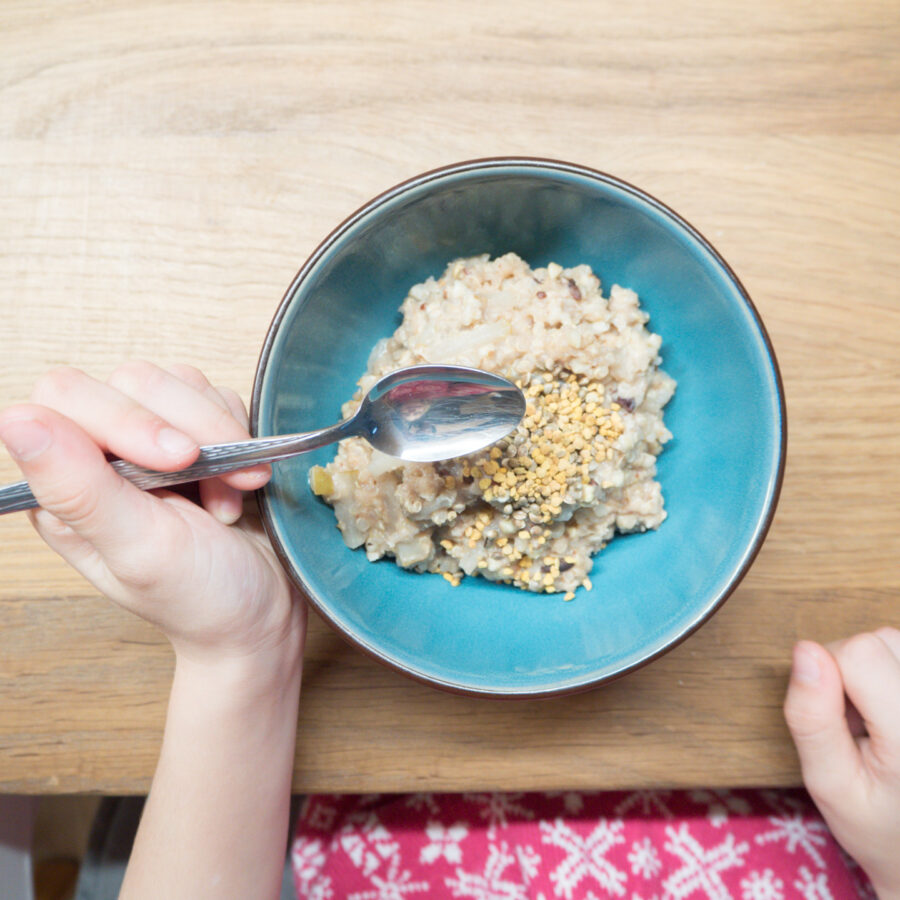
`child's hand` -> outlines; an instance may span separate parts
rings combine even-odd
[[[795,647],[792,675],[784,706],[786,720],[798,750],[805,785],[838,841],[864,868],[882,900],[900,897],[900,630],[884,627],[873,633],[864,633],[825,647],[803,640]],[[853,706],[845,706],[845,694]]]
[[[198,370],[183,365],[167,371],[145,362],[121,366],[105,384],[75,369],[59,369],[39,380],[30,404],[11,407],[0,414],[0,435],[42,507],[31,514],[35,527],[47,543],[109,598],[163,629],[180,656],[202,663],[268,653],[302,646],[305,609],[293,593],[260,528],[252,522],[229,528],[242,515],[242,491],[259,488],[270,478],[268,467],[258,467],[200,483],[201,507],[172,492],[144,493],[117,475],[106,462],[105,451],[145,467],[166,471],[180,469],[194,461],[200,445],[248,439],[247,414],[238,396],[227,389],[215,389]]]

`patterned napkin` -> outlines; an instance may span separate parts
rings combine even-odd
[[[875,897],[863,871],[844,855],[804,790],[698,790],[681,792],[669,791],[373,795],[317,795],[307,798],[299,816],[291,853],[297,895],[304,900],[404,900],[408,898],[471,898],[477,900],[733,900],[845,900]]]

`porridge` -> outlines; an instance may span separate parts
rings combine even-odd
[[[373,450],[361,437],[343,440],[332,463],[311,470],[311,488],[332,506],[345,542],[352,548],[364,547],[370,561],[391,556],[398,565],[415,571],[438,573],[455,585],[466,575],[507,583],[532,592],[561,593],[570,600],[579,586],[590,588],[591,559],[616,534],[657,528],[666,516],[656,472],[656,458],[671,435],[663,424],[662,409],[674,393],[675,381],[659,369],[661,338],[646,328],[647,319],[634,292],[614,284],[606,298],[587,264],[565,269],[553,263],[533,270],[514,253],[491,260],[487,255],[451,262],[441,277],[412,287],[401,308],[404,320],[394,334],[375,345],[355,395],[342,409],[349,416],[377,379],[398,368],[423,363],[466,365],[498,373],[516,382],[525,395],[528,409],[517,430],[484,452],[439,463],[406,463]]]

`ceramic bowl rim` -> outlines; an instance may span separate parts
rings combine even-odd
[[[674,210],[647,192],[618,177],[583,165],[550,158],[523,156],[500,156],[473,159],[437,167],[400,182],[367,201],[336,226],[319,244],[305,261],[285,291],[268,328],[258,359],[253,382],[250,412],[250,433],[257,436],[263,382],[276,336],[297,290],[322,257],[361,219],[396,197],[444,177],[470,172],[511,167],[579,175],[625,192],[655,208],[688,234],[709,253],[731,282],[746,305],[757,328],[772,369],[780,414],[776,425],[780,438],[774,487],[762,523],[740,567],[708,608],[686,628],[652,654],[614,672],[598,676],[578,684],[546,689],[502,690],[461,684],[430,676],[411,667],[357,638],[331,614],[326,604],[300,575],[282,544],[272,516],[266,488],[256,492],[259,512],[266,533],[280,563],[290,579],[320,616],[345,640],[368,656],[416,681],[451,693],[497,699],[529,699],[576,694],[613,681],[648,664],[672,650],[707,622],[734,592],[750,569],[766,539],[777,509],[784,478],[787,447],[787,419],[783,379],[769,334],[756,307],[737,275],[707,238]]]

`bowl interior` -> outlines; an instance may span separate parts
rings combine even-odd
[[[677,393],[664,412],[673,437],[657,464],[668,516],[658,532],[618,537],[594,560],[593,589],[570,602],[468,577],[456,589],[439,576],[410,574],[387,560],[373,564],[344,545],[331,509],[310,495],[307,470],[332,458],[333,447],[279,464],[264,497],[270,531],[288,566],[327,618],[363,647],[396,666],[439,685],[492,694],[538,694],[568,690],[610,678],[663,651],[703,621],[724,598],[754,556],[776,498],[782,463],[782,402],[776,367],[753,311],[721,260],[696,233],[653,199],[615,180],[579,168],[522,162],[465,166],[422,178],[374,201],[332,235],[299,273],[277,317],[258,371],[253,415],[258,435],[308,430],[337,421],[376,341],[395,330],[406,291],[459,256],[514,251],[532,265],[588,263],[601,280],[605,294],[614,282],[637,290],[653,331],[663,335],[663,368],[678,381]]]

